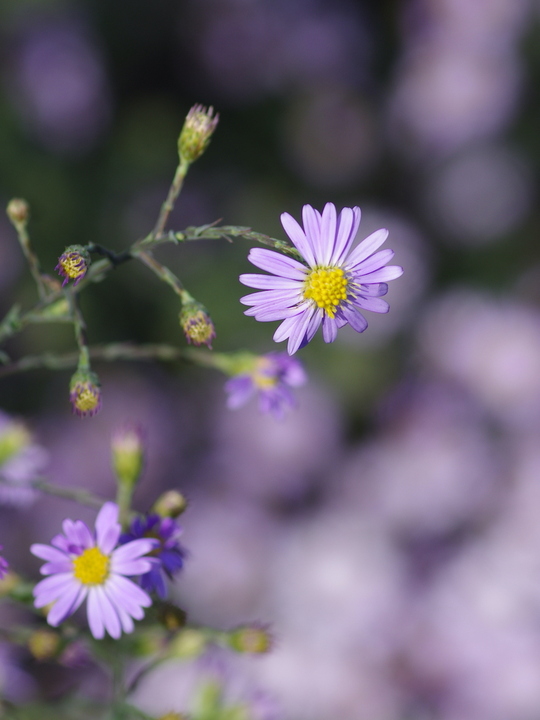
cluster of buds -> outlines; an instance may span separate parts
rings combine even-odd
[[[213,109],[211,106],[208,110],[201,105],[195,105],[189,111],[180,134],[178,142],[178,150],[181,161],[191,164],[201,156],[208,146],[210,139],[216,128],[219,120],[219,114],[213,115]]]
[[[198,346],[205,344],[210,350],[212,341],[216,336],[214,324],[205,307],[201,303],[191,300],[184,304],[179,316],[179,321],[188,342]]]
[[[81,417],[92,416],[99,412],[101,405],[101,392],[99,380],[97,374],[89,370],[77,370],[72,377],[70,383],[70,401],[72,405],[74,413]]]
[[[58,260],[58,264],[55,268],[60,275],[64,277],[63,286],[67,284],[70,280],[74,280],[74,286],[78,284],[84,277],[90,264],[90,257],[88,252],[82,245],[72,245],[67,247]]]

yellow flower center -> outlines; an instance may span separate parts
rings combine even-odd
[[[81,582],[86,585],[102,585],[109,575],[109,557],[104,554],[95,546],[86,550],[79,556],[73,560],[73,566],[74,576]]]
[[[272,388],[276,386],[278,382],[277,376],[273,368],[273,363],[267,358],[262,357],[257,360],[255,368],[251,375],[255,387],[261,390],[264,390]]]
[[[203,312],[199,312],[186,321],[185,320],[183,327],[184,331],[190,340],[196,345],[207,344],[214,338],[214,327],[212,323],[208,321],[208,317]]]
[[[59,259],[59,262],[65,275],[71,279],[76,279],[83,276],[86,271],[86,264],[81,256],[77,253],[70,253],[63,256]]]
[[[311,299],[332,318],[334,317],[337,309],[341,302],[347,298],[347,291],[348,281],[343,270],[340,268],[319,267],[311,271],[304,283],[304,289],[303,294],[305,299]]]
[[[77,410],[81,412],[89,412],[95,409],[99,403],[99,392],[89,383],[87,384],[80,384],[75,389],[75,396],[73,402]]]

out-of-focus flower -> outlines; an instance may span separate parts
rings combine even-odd
[[[29,483],[40,475],[46,465],[48,458],[46,451],[41,447],[33,443],[31,435],[24,424],[11,418],[7,414],[0,412],[0,504],[26,505],[33,500],[35,493],[33,489],[29,487]]]
[[[226,382],[225,389],[229,395],[227,404],[229,408],[235,409],[244,405],[255,393],[259,393],[259,407],[261,412],[271,414],[278,419],[283,418],[285,409],[294,407],[296,403],[295,397],[289,388],[302,386],[308,380],[302,365],[298,360],[291,358],[285,353],[270,353],[265,355],[253,358],[248,368]]]
[[[131,633],[134,628],[133,619],[141,619],[144,615],[143,608],[151,606],[152,600],[142,589],[125,577],[147,573],[152,568],[152,560],[142,557],[153,550],[157,544],[154,539],[146,538],[137,539],[117,547],[121,529],[118,519],[118,505],[108,502],[103,505],[96,519],[95,533],[91,533],[85,522],[66,519],[63,524],[63,533],[53,537],[51,545],[33,544],[30,549],[34,555],[47,561],[41,568],[41,573],[48,576],[34,587],[35,607],[41,608],[54,603],[47,616],[47,622],[55,628],[77,610],[83,601],[87,598],[87,615],[91,633],[97,639],[103,638],[106,632],[115,639],[119,638],[122,632]]]
[[[349,323],[357,332],[363,332],[369,325],[359,309],[382,313],[388,312],[390,306],[380,297],[388,292],[387,282],[400,276],[404,270],[398,266],[384,266],[394,255],[392,250],[376,251],[389,235],[385,229],[377,230],[350,252],[359,226],[361,213],[358,207],[344,208],[338,217],[333,203],[327,203],[322,215],[308,204],[303,207],[304,230],[287,212],[282,214],[281,219],[284,229],[308,266],[271,250],[256,248],[251,250],[248,258],[254,265],[274,275],[243,274],[239,280],[244,284],[262,291],[241,298],[241,303],[252,306],[244,313],[262,321],[283,320],[274,334],[274,341],[279,342],[288,338],[288,351],[290,356],[310,341],[322,324],[324,341],[329,343],[335,340],[339,328]]]
[[[61,641],[60,635],[56,632],[44,629],[35,631],[31,634],[28,640],[28,647],[33,657],[40,661],[48,660],[54,657],[57,653],[60,647]]]
[[[85,275],[90,264],[90,257],[88,252],[82,245],[72,245],[67,247],[58,259],[58,264],[55,268],[58,272],[58,274],[64,277],[62,285],[65,286],[70,280],[74,280],[74,287],[78,284]]]
[[[9,567],[9,565],[7,561],[1,555],[0,557],[0,580],[2,580],[7,574]],[[0,551],[4,547],[0,545]]]
[[[188,343],[193,343],[196,347],[205,344],[210,350],[212,341],[216,336],[215,328],[212,320],[205,307],[200,303],[194,301],[185,304],[182,309],[179,316],[180,324],[185,334]]]
[[[260,654],[269,652],[272,648],[273,644],[273,639],[267,628],[260,624],[253,624],[239,627],[232,631],[228,635],[227,642],[230,647],[235,650],[242,653],[247,653]]]
[[[205,151],[216,128],[219,121],[219,114],[213,115],[213,107],[207,109],[201,105],[195,105],[189,111],[178,140],[178,148],[180,159],[185,162],[192,163],[200,157]]]
[[[117,429],[113,435],[111,444],[113,468],[119,480],[133,487],[139,478],[143,468],[144,458],[143,432],[140,426],[132,423],[128,423]]]
[[[149,592],[155,591],[160,598],[165,598],[167,592],[166,577],[172,578],[184,566],[185,551],[178,541],[182,531],[180,525],[171,517],[161,517],[156,514],[151,514],[145,517],[138,517],[133,521],[129,531],[120,537],[120,544],[129,543],[140,538],[151,538],[157,541],[155,546],[151,553],[154,560],[151,566],[140,578],[141,587]]]
[[[72,377],[70,383],[70,401],[72,405],[74,413],[81,417],[92,416],[98,413],[101,407],[101,392],[99,379],[96,373],[84,370],[77,370]]]
[[[176,518],[186,510],[188,504],[186,498],[179,492],[175,490],[169,490],[162,494],[154,504],[153,511],[162,517]]]

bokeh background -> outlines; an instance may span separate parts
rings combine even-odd
[[[119,251],[150,230],[175,170],[177,134],[192,103],[214,105],[222,118],[209,150],[192,170],[170,222],[176,230],[221,219],[281,238],[280,212],[300,217],[302,205],[362,206],[361,238],[383,226],[405,274],[390,286],[390,315],[368,317],[371,326],[360,336],[345,328],[331,347],[318,338],[299,353],[311,382],[298,391],[299,407],[280,423],[259,414],[255,403],[232,413],[226,409],[222,376],[185,365],[98,365],[105,403],[99,417],[81,420],[70,415],[67,372],[37,372],[1,380],[1,408],[25,420],[48,455],[48,477],[58,484],[87,487],[112,497],[114,489],[108,454],[111,432],[126,419],[139,419],[146,427],[149,462],[135,502],[143,511],[169,486],[182,490],[192,502],[183,522],[190,561],[172,591],[193,622],[228,628],[248,619],[269,622],[276,636],[276,649],[267,657],[230,659],[230,694],[262,692],[266,700],[254,709],[255,717],[315,720],[536,720],[540,717],[540,276],[538,181],[540,162],[540,2],[534,0],[71,0],[3,0],[0,6],[0,204],[21,195],[32,205],[31,239],[49,273],[66,244],[96,242]],[[273,327],[243,316],[238,275],[249,270],[246,240],[162,248],[157,254],[208,308],[217,326],[216,350],[274,351]],[[127,340],[183,345],[175,296],[144,268],[128,262],[80,296],[91,343]],[[65,515],[92,519],[93,513],[65,501],[47,499],[31,506],[0,506],[0,541],[16,567],[37,578],[37,564],[26,551],[31,541],[48,541]],[[188,663],[173,663],[141,686],[135,700],[150,713],[186,709],[200,671]],[[0,217],[0,309],[34,302],[35,292],[11,226]],[[26,700],[62,686],[31,659],[2,649],[3,691]],[[28,330],[8,345],[14,356],[75,347],[70,327],[51,325]],[[77,676],[82,692],[100,692],[91,672]]]

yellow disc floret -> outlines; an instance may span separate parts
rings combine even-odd
[[[251,376],[253,382],[256,388],[260,390],[266,390],[274,387],[278,384],[278,379],[274,364],[269,358],[259,357],[256,361],[254,370],[252,371]]]
[[[342,301],[346,300],[347,296],[347,292],[348,280],[343,270],[340,268],[319,267],[312,270],[305,281],[303,294],[305,299],[311,299],[332,318],[334,317],[337,309]]]
[[[100,400],[99,391],[89,383],[82,383],[75,387],[73,402],[76,411],[82,414],[90,414],[98,407]]]
[[[73,566],[74,576],[85,585],[102,585],[109,575],[109,557],[101,552],[98,547],[93,547],[86,550],[79,556],[73,560]]]

